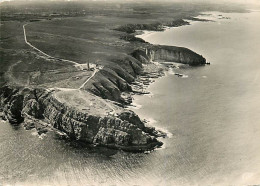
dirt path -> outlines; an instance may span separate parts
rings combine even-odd
[[[26,32],[26,25],[29,25],[27,24],[29,23],[23,25],[24,38],[25,42],[25,43],[35,50],[42,54],[44,56],[48,58],[49,59],[56,59],[56,58],[47,54],[41,50],[34,46],[29,42],[28,43]],[[75,67],[81,69],[79,70],[83,70],[86,65],[87,64],[81,64],[74,61],[69,60],[65,59],[60,59],[59,57],[59,60],[66,62],[68,62],[74,64]],[[94,68],[94,71],[92,75],[81,85],[79,89],[82,89],[91,78],[95,76],[94,75],[100,70],[96,68]]]
[[[53,57],[45,53],[31,44],[31,43],[27,41],[27,39],[25,27],[27,24],[25,24],[24,26],[23,24],[24,37],[25,43],[31,47],[35,50],[36,50],[42,54],[46,57],[48,58],[52,58]]]
[[[44,56],[50,59],[56,59],[56,58],[47,54],[41,50],[34,46],[29,42],[28,41],[27,39],[25,26],[29,24],[24,24],[23,27],[24,37],[25,43],[35,50],[42,54]],[[59,60],[67,62],[72,63],[76,66],[80,66],[84,64],[82,64],[78,63],[74,61],[64,59],[60,59],[59,57]]]
[[[76,91],[74,90],[82,91],[81,89],[92,79],[99,70],[103,68],[103,67],[100,66],[99,68],[94,68],[94,70],[92,74],[78,89],[64,88],[52,87],[54,88],[48,88],[49,91],[55,90],[66,91]],[[31,44],[27,39],[25,26],[29,24],[24,24],[23,27],[24,37],[25,43],[35,50],[42,54],[44,56],[50,59],[56,59],[56,58],[47,54],[41,50]],[[87,65],[85,64],[81,64],[70,60],[62,59],[59,58],[59,60],[66,62],[73,63],[76,68],[80,68],[82,70],[85,68],[83,67]],[[110,114],[114,114],[115,113],[115,109],[106,101],[99,97],[93,94],[90,95],[92,95],[100,100],[112,110],[108,113]],[[111,104],[113,104],[112,102]]]
[[[99,70],[100,69],[95,69],[92,75],[78,88],[81,89],[86,85],[89,80],[95,76],[95,75]]]

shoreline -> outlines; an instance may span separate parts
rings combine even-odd
[[[53,94],[33,87],[24,87],[22,86],[16,90],[16,88],[6,87],[6,90],[1,90],[4,95],[9,91],[14,93],[13,98],[11,96],[11,102],[6,102],[9,104],[4,113],[5,113],[8,120],[12,123],[19,123],[26,119],[26,113],[37,120],[44,116],[48,124],[61,131],[64,132],[73,139],[82,140],[88,143],[111,148],[122,149],[128,151],[143,151],[152,150],[164,144],[156,139],[167,135],[157,127],[156,129],[152,126],[147,126],[145,122],[142,122],[135,119],[132,121],[132,115],[125,119],[120,118],[122,123],[129,122],[129,128],[132,123],[137,127],[135,132],[131,132],[129,133],[122,128],[120,123],[117,130],[112,127],[104,126],[100,123],[100,128],[93,133],[97,135],[91,139],[91,141],[78,131],[74,131],[74,128],[83,127],[84,129],[79,129],[86,131],[84,127],[89,116],[102,118],[106,124],[105,125],[110,125],[110,119],[115,120],[118,118],[118,114],[99,116],[95,114],[76,110],[73,107],[69,108],[69,101],[59,102]],[[143,45],[145,49],[140,48],[133,51],[132,56],[136,60],[142,65],[142,73],[135,72],[135,67],[131,62],[130,64],[137,76],[131,84],[132,88],[136,84],[135,90],[131,90],[129,95],[126,94],[126,106],[128,97],[137,94],[148,94],[143,90],[147,87],[156,79],[165,75],[165,71],[169,69],[173,64],[172,62],[167,65],[156,62],[158,59],[163,61],[175,61],[181,64],[192,65],[205,65],[206,59],[202,56],[186,48],[173,46],[153,45],[147,43]],[[128,140],[128,135],[135,136],[138,141],[132,140],[139,145],[128,145],[116,144],[119,143],[127,143],[123,140]],[[189,24],[182,20],[172,24],[171,27],[177,27]],[[25,100],[24,92],[34,92],[31,100]],[[45,126],[40,128],[40,134],[44,133],[49,130]],[[75,116],[70,114],[66,114],[66,112],[72,113],[79,112],[79,116]],[[29,120],[28,128],[36,128]],[[45,99],[54,101],[54,104],[46,103]],[[103,102],[107,102],[102,95],[99,97]],[[111,145],[107,138],[113,138],[113,142]],[[10,99],[9,97],[1,97],[5,101]],[[122,95],[127,92],[124,90],[120,90]],[[69,99],[69,91],[63,93],[68,94],[66,99]],[[122,108],[120,114],[124,114],[124,108]],[[114,133],[119,133],[120,137],[119,139]],[[88,118],[82,115],[83,113],[88,114]],[[171,28],[165,26],[163,31]],[[101,70],[97,75],[99,75],[105,70]],[[61,116],[63,121],[61,123],[59,118]],[[123,141],[118,142],[122,136]],[[62,110],[67,110],[64,114]],[[137,114],[133,116],[139,118]],[[140,122],[142,127],[138,126]],[[129,111],[133,112],[130,107]],[[143,134],[138,131],[142,130]],[[121,103],[117,99],[117,103]],[[160,54],[167,54],[163,56]],[[45,97],[41,98],[43,94]],[[26,112],[24,107],[24,104],[26,108]],[[60,116],[57,118],[55,119],[56,116]],[[95,88],[100,89],[95,86]]]
[[[156,77],[148,77],[149,80],[145,80],[145,82],[149,82],[149,84],[147,84],[143,85],[142,89],[147,93],[143,94],[133,94],[133,100],[129,108],[132,110],[139,110],[143,106],[137,102],[135,102],[134,96],[146,96],[151,97],[148,95],[154,95],[153,92],[148,91],[150,85],[154,83],[160,78],[165,77],[168,75],[177,75],[178,77],[182,78],[188,78],[188,76],[184,74],[181,74],[181,77],[179,75],[179,73],[175,73],[173,69],[178,69],[185,64],[170,62],[157,62],[155,61],[151,63],[153,64],[146,64],[148,65],[152,65],[156,64],[157,70],[157,74],[161,74]],[[229,20],[229,17],[227,17],[229,13],[225,13],[216,11],[211,11],[207,12],[201,12],[199,16],[193,17],[196,19],[194,20],[189,20],[189,24],[187,25],[181,25],[184,26],[191,26],[196,23],[199,22],[196,18],[200,19],[202,16],[202,20],[204,15],[207,16],[206,21],[201,21],[204,22],[215,22],[220,19],[225,19]],[[154,33],[159,33],[167,31],[176,29],[176,27],[165,27],[167,28],[163,31],[158,31],[142,30],[138,30],[137,35],[136,33],[135,37],[139,38],[152,45],[155,45],[145,40],[146,37],[151,35]],[[167,137],[171,138],[173,134],[168,132],[163,128],[157,127],[159,126],[152,125],[157,131],[157,129],[162,131],[166,133]],[[150,117],[146,118],[142,118],[145,120],[154,119]],[[146,123],[146,124],[153,123],[152,121]],[[161,71],[163,72],[159,73],[159,69],[163,70]],[[145,72],[149,75],[149,70]],[[142,77],[142,74],[138,76]],[[165,143],[162,145],[165,146]],[[191,68],[193,67],[189,67],[187,68]],[[147,74],[146,79],[148,75]],[[204,75],[203,78],[205,78]]]
[[[184,66],[184,64],[172,62],[162,62],[152,61],[151,64],[147,64],[147,66],[151,65],[152,67],[153,65],[157,68],[153,68],[153,71],[151,72],[148,70],[145,71],[146,68],[144,66],[144,71],[146,75],[142,75],[142,74],[137,77],[135,81],[143,77],[147,79],[143,80],[143,84],[140,89],[146,93],[140,94],[136,94],[135,92],[132,96],[131,94],[132,100],[131,104],[127,107],[127,108],[133,111],[134,110],[138,110],[143,107],[142,106],[142,105],[135,102],[134,96],[147,96],[151,98],[152,97],[148,95],[154,95],[152,92],[148,91],[150,85],[156,82],[159,78],[166,77],[169,75],[176,75],[176,73],[172,70],[174,69],[178,69],[181,67],[179,66]],[[176,27],[169,27],[165,26],[163,31],[138,30],[136,32],[134,37],[139,38],[150,44],[152,44],[145,40],[145,37],[155,33],[168,31],[167,30],[175,29]],[[156,126],[153,124],[158,122],[153,119],[154,118],[148,117],[150,118],[143,118],[143,120],[147,126],[155,127],[155,130],[158,130],[163,132],[167,135],[163,138],[172,138],[174,134],[170,133],[167,129]],[[195,18],[193,19],[187,20],[188,24],[179,26],[177,27],[185,26],[191,26],[195,23],[199,21],[206,22],[215,22],[215,20],[211,20],[198,18],[200,16],[204,15],[205,12],[201,12],[198,16],[192,18]],[[166,148],[166,145],[164,141],[162,146],[158,148],[153,149],[158,150]],[[157,76],[153,76],[149,77],[149,74],[153,74],[157,72]],[[183,78],[188,78],[187,74],[180,77]],[[144,82],[148,82],[148,84],[146,83]]]
[[[142,105],[135,101],[135,96],[137,96],[141,98],[144,96],[148,96],[151,100],[154,95],[153,92],[149,91],[148,90],[151,84],[156,84],[159,79],[162,78],[167,78],[167,76],[172,75],[177,75],[173,72],[170,72],[175,68],[165,66],[162,64],[160,64],[164,70],[163,69],[163,73],[159,72],[159,66],[157,66],[158,68],[158,73],[160,73],[160,76],[156,77],[151,77],[146,81],[150,81],[148,85],[143,85],[143,90],[148,93],[142,94],[133,94],[132,97],[132,102],[128,107],[127,105],[127,109],[129,109],[133,111],[141,109],[143,105]],[[146,125],[147,126],[156,128],[154,129],[160,131],[161,131],[166,134],[166,138],[172,138],[173,136],[173,134],[166,129],[154,124],[158,122],[151,117],[145,118],[142,117],[142,119]],[[187,78],[185,77],[177,77],[180,78]],[[175,63],[171,63],[172,65]],[[165,146],[165,144],[162,145]]]
[[[32,185],[32,182],[61,185],[79,185],[83,184],[116,185],[142,184],[149,185],[157,184],[182,185],[198,184],[207,185],[214,183],[219,185],[232,184],[254,184],[260,181],[260,154],[259,150],[260,128],[256,121],[260,121],[258,102],[260,87],[257,83],[257,76],[260,72],[257,56],[257,50],[260,46],[256,28],[260,28],[259,19],[260,13],[230,14],[231,20],[218,20],[214,22],[197,22],[189,26],[176,28],[162,32],[150,33],[146,39],[151,43],[160,43],[168,45],[185,46],[202,55],[211,62],[211,66],[203,65],[194,67],[187,64],[161,61],[151,64],[149,59],[170,54],[165,52],[167,48],[161,53],[153,52],[161,47],[153,47],[148,43],[141,44],[136,41],[124,43],[129,48],[126,60],[121,58],[115,63],[108,61],[107,66],[96,74],[96,78],[90,80],[89,85],[93,83],[98,86],[103,83],[103,90],[108,92],[106,81],[117,86],[125,97],[132,95],[131,106],[104,98],[96,96],[90,97],[85,90],[69,90],[71,85],[68,80],[67,90],[50,90],[60,103],[54,104],[47,104],[55,101],[37,101],[41,94],[31,94],[24,100],[24,106],[29,102],[27,98],[35,100],[30,103],[44,103],[45,118],[50,120],[49,125],[59,131],[66,131],[67,138],[60,137],[52,131],[45,133],[39,134],[37,129],[26,130],[23,123],[16,126],[0,118],[2,142],[3,146],[1,154],[6,161],[2,162],[2,179],[5,184],[13,184]],[[113,113],[114,104],[125,110],[131,110],[137,115],[145,126],[165,133],[166,137],[156,137],[162,144],[159,148],[157,143],[152,143],[143,146],[119,145],[120,140],[139,139],[139,132],[145,132],[132,115],[129,125],[123,116],[118,117],[119,112]],[[127,79],[127,83],[132,87],[134,91],[123,91],[123,84],[113,77],[120,75],[121,80],[126,79],[119,69],[131,73],[136,81],[132,83],[131,78]],[[143,69],[149,69],[142,75],[142,71],[136,71],[133,53],[131,46],[136,46],[135,50],[140,49],[135,56],[142,61]],[[14,104],[9,104],[18,97],[12,96],[12,100],[3,101],[0,86],[0,117],[2,108],[8,105],[14,108]],[[74,83],[76,88],[81,84],[77,76],[83,82],[90,73],[86,73],[80,76],[75,73]],[[160,76],[154,72],[161,67],[165,67]],[[39,122],[28,122],[27,128],[32,127]],[[50,84],[48,86],[62,87],[62,83]],[[86,26],[91,21],[97,20],[93,15],[93,19],[86,19]],[[99,20],[111,20],[109,16],[99,18]],[[106,114],[110,117],[97,117],[97,114]],[[31,29],[38,31],[34,26],[28,28],[28,36]],[[132,84],[139,86],[140,90],[133,88]],[[95,138],[95,144],[90,141],[91,137]],[[48,37],[43,36],[39,41],[43,41]],[[128,63],[133,62],[133,71]],[[32,37],[28,37],[31,42],[36,40]],[[121,119],[123,125],[116,125]],[[71,33],[63,32],[69,35],[74,34],[74,29]],[[114,70],[109,68],[114,66],[119,67]],[[100,25],[97,21],[90,24]],[[54,24],[48,24],[55,29]],[[100,48],[100,54],[105,51]],[[18,64],[16,70],[22,67]],[[131,132],[127,131],[136,126]],[[71,126],[75,130],[68,130]],[[63,26],[64,21],[58,24]],[[107,46],[107,51],[112,46]],[[112,31],[110,33],[121,34]]]

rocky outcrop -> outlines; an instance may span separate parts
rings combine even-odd
[[[152,61],[163,61],[174,62],[191,65],[191,66],[202,65],[206,64],[206,59],[202,56],[186,48],[181,47],[169,46],[157,45],[153,45],[155,46],[149,46],[145,48],[136,50],[131,55],[140,61],[144,63],[148,63]]]
[[[4,86],[0,91],[1,108],[2,108],[4,114],[4,118],[13,124],[19,124],[25,120],[29,120],[25,126],[29,129],[37,126],[30,121],[45,121],[53,127],[67,134],[72,139],[86,143],[110,147],[111,148],[121,149],[131,151],[139,151],[150,150],[163,144],[156,139],[156,137],[162,136],[152,128],[147,128],[137,115],[133,112],[128,110],[124,110],[116,116],[112,115],[104,115],[102,116],[80,111],[70,106],[60,102],[54,97],[52,92],[42,89],[30,89]],[[42,132],[45,127],[38,127]]]
[[[89,91],[100,97],[121,103],[122,104],[127,104],[127,101],[121,97],[121,93],[124,92],[131,92],[132,90],[130,83],[131,83],[135,80],[136,76],[140,74],[142,71],[142,63],[133,57],[129,55],[127,55],[122,58],[116,59],[113,60],[114,63],[119,64],[124,64],[122,65],[115,65],[103,68],[103,69],[98,72],[84,88],[84,89]]]
[[[129,24],[121,26],[115,29],[115,30],[128,33],[133,33],[137,30],[146,30],[159,31],[163,31],[164,29],[163,30],[163,25],[160,23],[154,23],[152,24]]]
[[[147,42],[142,39],[134,36],[136,35],[134,34],[126,34],[120,37],[120,39],[121,39],[132,42],[138,42],[145,43]]]
[[[128,33],[129,34],[134,33],[138,30],[142,30],[159,31],[163,31],[165,27],[165,26],[172,27],[176,27],[180,26],[187,25],[190,23],[181,19],[177,19],[179,20],[174,20],[170,22],[162,23],[143,24],[129,24],[121,26],[120,25],[117,29],[116,27],[115,30]]]
[[[47,132],[48,125],[67,134],[71,139],[85,143],[104,146],[131,151],[143,151],[152,149],[163,144],[156,138],[166,136],[162,132],[158,131],[151,127],[147,127],[134,112],[122,109],[122,112],[114,115],[91,113],[70,106],[56,99],[53,93],[45,89],[3,86],[0,90],[0,106],[1,116],[12,124],[17,124],[24,123],[26,129],[36,128],[39,134]],[[156,23],[154,24],[140,24],[121,26],[118,30],[133,34],[128,34],[122,37],[128,41],[135,42],[137,49],[129,48],[132,52],[129,54],[114,55],[108,59],[105,67],[99,70],[88,82],[83,89],[93,93],[102,98],[112,100],[123,105],[132,102],[128,99],[122,98],[121,92],[133,92],[132,88],[129,84],[133,83],[138,75],[143,74],[143,69],[142,64],[154,61],[166,61],[175,62],[192,65],[202,65],[206,63],[205,58],[190,50],[182,47],[151,45],[142,40],[135,37],[135,30],[152,30],[161,31],[165,29],[162,24]],[[188,23],[182,20],[178,20],[164,25],[173,26],[183,25]],[[149,75],[149,77],[154,76],[158,76],[157,72],[155,75]]]
[[[131,102],[131,100],[125,100],[121,95],[122,92],[133,92],[130,84],[134,82],[137,76],[143,73],[142,64],[149,63],[152,61],[163,61],[174,62],[192,65],[190,66],[202,65],[206,63],[206,59],[200,55],[186,48],[180,47],[170,46],[154,45],[146,44],[145,47],[134,50],[131,55],[127,55],[122,58],[112,60],[117,64],[122,64],[119,66],[108,66],[98,72],[84,88],[84,89],[89,91],[100,97],[114,101],[123,104],[127,104]]]
[[[8,87],[3,87],[0,92],[1,94],[1,98],[5,98],[0,100],[1,108],[2,113],[3,111],[3,119],[4,119],[8,120],[11,124],[15,124],[23,122],[23,116],[22,118],[21,113],[23,106],[23,97],[20,93],[18,88],[13,89]]]
[[[92,144],[131,151],[141,151],[150,150],[163,144],[155,138],[165,136],[165,135],[151,127],[147,127],[134,112],[122,109],[122,112],[117,115],[99,115],[80,111],[73,107],[57,100],[52,92],[45,89],[14,87],[5,86],[0,89],[0,104],[4,119],[8,120],[12,124],[18,124],[26,121],[25,128],[29,129],[36,128],[39,134],[47,132],[47,125],[40,125],[43,121],[54,128],[67,134],[71,139],[85,143]],[[180,47],[164,46],[155,46],[146,44],[144,48],[140,48],[134,51],[131,55],[127,55],[123,58],[116,59],[114,63],[123,64],[104,68],[97,73],[84,88],[89,91],[101,97],[125,104],[126,102],[121,96],[121,92],[132,91],[130,84],[135,80],[136,76],[142,73],[142,64],[154,61],[169,61],[192,65],[203,65],[207,61],[202,56],[188,49]]]

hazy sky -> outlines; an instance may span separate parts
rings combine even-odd
[[[260,0],[167,0],[165,1],[181,2],[179,1],[184,2],[222,2],[237,3],[241,3],[250,4],[248,3],[260,4]],[[30,0],[0,0],[0,2],[9,1],[32,1]],[[48,0],[32,0],[35,1],[46,1]],[[66,1],[78,1],[76,0],[63,0]],[[156,1],[154,0],[144,0],[147,1]],[[129,0],[132,1],[140,1],[138,0]],[[53,1],[54,0],[50,0],[48,1]],[[162,1],[164,0],[160,0],[158,1]],[[125,0],[120,0],[123,1]],[[108,1],[110,0],[106,0]]]

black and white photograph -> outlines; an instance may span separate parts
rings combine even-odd
[[[260,0],[0,0],[0,186],[260,186]]]

